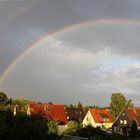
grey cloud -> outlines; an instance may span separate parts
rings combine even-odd
[[[75,28],[69,31],[69,33],[62,35],[64,36],[59,36],[58,38],[67,44],[68,44],[68,46],[80,48],[91,51],[95,52],[95,53],[101,50],[102,49],[108,49],[113,53],[123,56],[127,57],[129,54],[129,56],[133,56],[135,58],[140,57],[139,50],[140,47],[138,47],[140,43],[139,41],[140,25],[138,24],[131,24],[126,22],[124,23],[115,24],[107,23],[106,24],[102,23],[101,23],[94,25],[94,21],[90,26],[86,25],[77,29],[75,29]]]
[[[30,53],[25,56],[27,57],[22,58],[10,73],[6,77],[1,85],[2,88],[6,90],[9,96],[23,98],[27,98],[36,100],[41,101],[50,101],[64,103],[75,103],[79,101],[83,102],[84,104],[88,104],[92,105],[96,104],[105,105],[109,105],[111,93],[122,90],[122,73],[119,72],[118,74],[111,71],[106,72],[102,71],[101,67],[107,59],[106,60],[106,55],[103,55],[104,51],[102,49],[100,53],[85,52],[83,51],[81,52],[78,48],[73,49],[65,47],[64,48],[65,44],[53,38],[50,38],[50,41],[48,40],[45,45],[36,48]],[[129,69],[131,69],[135,71],[135,67],[131,67],[124,71],[127,78],[130,74]],[[128,91],[129,93],[131,88],[134,88],[131,84]],[[104,101],[99,100],[101,97],[105,99]],[[131,82],[135,78],[131,78]],[[126,82],[126,86],[130,85]]]
[[[34,52],[29,54],[19,62],[14,68],[6,77],[2,85],[3,89],[8,90],[9,96],[14,97],[16,94],[18,98],[22,96],[30,98],[33,96],[38,100],[42,99],[46,97],[46,100],[50,100],[60,102],[70,102],[71,99],[74,103],[75,102],[80,100],[86,104],[87,99],[92,103],[87,97],[98,92],[96,75],[91,74],[93,69],[98,65],[96,62],[96,58],[94,55],[85,53],[80,53],[76,50],[67,49],[63,47],[63,43],[59,48],[59,44],[57,40],[55,45],[53,39],[53,43],[47,44],[47,48],[43,47],[39,47],[34,50]],[[94,87],[86,87],[87,83],[91,84]],[[98,99],[94,99],[94,103],[96,103]],[[37,95],[41,92],[41,97]],[[71,51],[75,51],[72,54]],[[102,56],[97,56],[98,58]],[[94,92],[92,91],[94,88]]]
[[[115,56],[124,62],[124,58],[132,59],[132,61],[128,63],[133,63],[134,58],[139,64],[140,51],[139,48],[140,41],[139,43],[140,24],[134,24],[123,23],[117,24],[101,24],[86,26],[68,31],[67,32],[55,35],[55,39],[48,42],[46,42],[46,47],[41,46],[40,49],[36,49],[27,55],[18,62],[5,78],[0,86],[1,88],[7,92],[10,97],[15,98],[28,98],[41,101],[50,101],[64,103],[74,103],[80,101],[86,104],[91,104],[108,105],[111,93],[124,89],[129,97],[129,93],[134,93],[134,101],[138,95],[139,87],[139,68],[133,67],[126,67],[126,65],[119,65],[120,62],[115,62],[115,59],[107,65],[105,64]],[[139,10],[140,2],[135,0],[85,0],[73,0],[69,1],[63,0],[46,0],[42,1],[31,1],[29,8],[26,2],[19,2],[11,5],[8,3],[0,2],[0,16],[2,20],[0,20],[0,29],[4,29],[0,33],[0,58],[1,62],[0,67],[0,71],[4,70],[7,65],[14,60],[15,57],[34,42],[40,38],[48,34],[56,31],[68,25],[73,25],[82,21],[102,19],[140,19]],[[113,66],[113,63],[119,63],[115,66],[109,67],[109,64]],[[120,71],[120,67],[125,68],[125,71]],[[1,4],[5,5],[7,6],[2,6]]]

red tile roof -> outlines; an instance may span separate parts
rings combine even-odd
[[[113,123],[112,118],[109,113],[109,110],[105,109],[90,109],[91,114],[95,122],[97,123],[110,122],[111,123],[112,121]]]
[[[49,104],[45,103],[47,104],[42,104],[30,103],[29,105],[31,109],[31,112],[34,113],[40,113],[48,119],[50,120],[54,120],[59,122],[61,124],[66,124],[67,122],[66,114],[65,113],[64,109],[64,105],[56,104]]]

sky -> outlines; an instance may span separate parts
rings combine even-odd
[[[140,106],[140,53],[140,0],[0,0],[0,90],[6,93],[10,98],[22,98],[42,102],[49,102],[67,104],[77,104],[79,101],[86,105],[90,105],[109,106],[111,93],[122,92],[127,99],[131,99],[136,106]]]

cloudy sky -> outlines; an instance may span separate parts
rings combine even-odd
[[[122,92],[128,99],[132,99],[136,106],[140,106],[140,53],[140,0],[4,0],[0,1],[0,91],[4,91],[10,98],[22,98],[31,99],[36,101],[60,103],[67,104],[81,102],[86,105],[91,105],[108,106],[110,102],[110,97],[113,92]]]

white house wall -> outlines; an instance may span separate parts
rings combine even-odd
[[[93,125],[91,126],[95,127],[102,127],[102,124],[100,123],[95,123],[94,119],[90,111],[88,111],[82,123],[83,123],[83,126]],[[88,119],[87,120],[87,118],[88,118]]]

